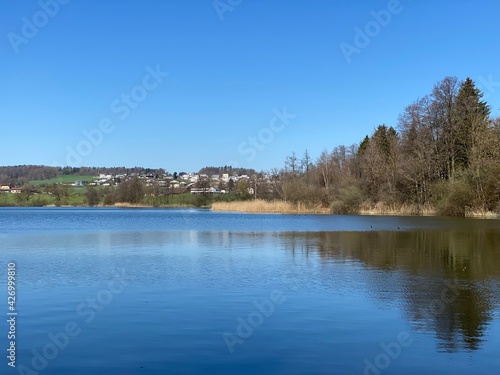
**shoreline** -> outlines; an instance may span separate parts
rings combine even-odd
[[[301,204],[295,205],[291,203],[282,201],[274,201],[270,202],[257,200],[258,201],[228,202],[216,202],[212,204],[211,210],[215,212],[233,212],[263,214],[283,214],[316,215],[341,215],[380,216],[410,216],[435,217],[444,216],[438,214],[436,210],[430,207],[424,207],[419,209],[414,206],[403,205],[399,207],[394,207],[378,204],[374,206],[364,205],[356,212],[343,213],[335,212],[327,208],[315,206],[311,207]],[[477,210],[466,212],[465,216],[445,216],[448,217],[458,217],[488,219],[500,219],[500,214],[488,211],[487,212]]]
[[[179,205],[164,205],[158,206],[142,204],[117,203],[112,205],[98,205],[94,206],[82,205],[57,205],[53,204],[43,205],[30,205],[26,206],[22,205],[0,205],[0,208],[152,208],[156,209],[169,208],[185,208],[210,209],[210,206]]]
[[[6,208],[56,208],[137,208],[160,209],[208,209],[213,212],[260,214],[303,215],[326,215],[365,216],[399,216],[416,217],[420,216],[425,217],[458,217],[500,220],[500,214],[489,211],[472,211],[466,212],[465,216],[446,216],[440,215],[434,210],[428,207],[419,211],[410,206],[394,207],[390,207],[381,205],[371,206],[363,206],[358,212],[340,213],[334,212],[327,208],[316,206],[309,206],[300,203],[296,205],[282,201],[258,201],[215,202],[210,206],[178,205],[165,205],[157,206],[144,204],[116,203],[112,205],[100,205],[96,206],[78,205],[59,205],[52,204],[40,206],[32,206],[10,205],[0,206]]]

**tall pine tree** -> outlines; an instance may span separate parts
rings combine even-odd
[[[455,142],[455,159],[459,167],[464,168],[469,168],[471,153],[475,144],[475,140],[488,128],[488,120],[490,112],[490,108],[485,101],[482,101],[483,93],[478,89],[470,78],[467,78],[461,85],[456,98],[454,115],[456,135]]]

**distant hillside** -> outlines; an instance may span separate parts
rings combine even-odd
[[[248,168],[250,169],[244,168],[234,168],[230,166],[216,167],[212,166],[208,166],[199,170],[199,174],[205,174],[210,176],[215,175],[229,174],[231,176],[236,175],[240,176],[242,175],[246,175],[250,176],[257,173],[254,169]]]
[[[120,167],[54,167],[39,165],[19,165],[17,166],[0,166],[0,184],[5,184],[13,186],[20,186],[31,181],[47,180],[54,179],[61,176],[96,176],[100,174],[109,174],[113,175],[120,174],[129,174],[133,173],[142,174],[164,174],[166,170],[160,169],[156,169],[137,167],[132,168]]]

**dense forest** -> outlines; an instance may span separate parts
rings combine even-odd
[[[469,77],[461,83],[456,77],[446,77],[435,85],[431,93],[407,106],[400,115],[396,128],[380,125],[358,145],[336,147],[330,152],[324,151],[314,163],[306,152],[302,158],[293,153],[286,159],[284,168],[273,173],[275,191],[280,198],[294,202],[309,202],[331,207],[332,211],[340,213],[358,212],[362,206],[410,207],[416,214],[428,210],[447,215],[464,215],[469,210],[484,211],[500,211],[500,119],[491,118],[489,105],[482,100],[483,94]]]

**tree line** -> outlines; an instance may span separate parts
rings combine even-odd
[[[275,199],[329,208],[332,213],[354,213],[374,207],[390,208],[396,211],[408,206],[413,214],[429,211],[445,215],[463,216],[469,211],[485,212],[490,211],[500,212],[500,119],[491,117],[491,108],[483,99],[483,94],[469,77],[462,82],[455,77],[446,77],[435,85],[429,94],[408,105],[400,115],[396,126],[379,125],[358,144],[336,146],[330,151],[324,151],[314,160],[306,150],[300,157],[295,152],[288,156],[282,168],[276,168],[266,173],[228,166],[202,168],[199,173],[209,175],[208,180],[199,180],[195,187],[207,188],[215,183],[209,179],[212,174],[246,174],[250,178],[238,181],[215,182],[216,186],[229,192],[225,199],[243,200],[252,198]],[[153,205],[168,204],[175,192],[170,184],[145,186],[140,179],[135,178],[120,183],[117,187],[89,188],[86,194],[88,205],[111,204],[118,202],[141,203],[147,201]],[[164,169],[126,168],[16,166],[0,168],[0,183],[14,181],[26,183],[30,180],[52,178],[65,174],[83,175],[110,174],[144,174],[161,175],[165,173]],[[60,203],[68,200],[67,189],[53,185],[48,192]],[[211,199],[221,199],[201,195],[199,205],[209,204]],[[30,189],[18,198],[28,201]],[[180,174],[174,173],[174,180]]]
[[[244,175],[253,175],[257,172],[253,169],[249,168],[238,168],[226,165],[222,167],[208,166],[201,168],[198,173],[201,174],[205,174],[210,176],[215,175],[229,174],[230,176],[237,175],[239,176]]]
[[[151,168],[137,167],[128,168],[124,167],[55,167],[40,165],[18,165],[16,166],[0,166],[0,184],[4,184],[14,186],[21,186],[35,180],[46,180],[68,175],[83,176],[96,176],[100,174],[111,175],[118,175],[122,174],[129,175],[133,174],[140,175],[152,174],[153,175],[162,175],[166,173],[164,169],[160,168],[155,169]]]
[[[483,94],[469,77],[461,82],[455,77],[446,77],[435,85],[430,93],[407,106],[399,116],[396,128],[380,125],[357,145],[335,147],[331,152],[325,151],[313,162],[307,152],[300,158],[294,153],[287,157],[283,168],[273,171],[273,193],[275,197],[296,202],[307,202],[331,207],[333,212],[342,213],[358,212],[362,206],[384,205],[390,207],[412,206],[417,213],[429,209],[441,214],[463,216],[468,210],[487,211],[500,211],[500,118],[491,118],[491,108],[483,99]]]

